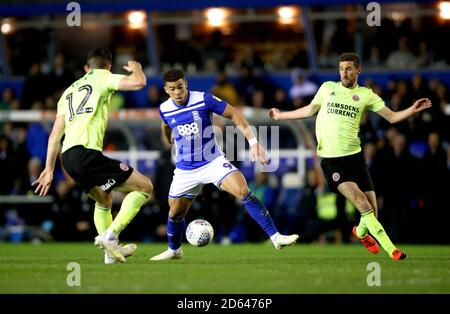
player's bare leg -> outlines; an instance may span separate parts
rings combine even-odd
[[[374,238],[370,235],[366,226],[362,221],[358,226],[354,226],[352,230],[353,235],[364,245],[369,252],[376,254],[379,252],[379,248],[378,244]],[[378,209],[376,200],[376,196],[374,191],[368,191],[364,192],[370,205],[370,208],[373,208],[375,217],[378,217]]]
[[[366,196],[369,202],[371,207],[374,211],[375,218],[376,216],[378,220],[378,206],[377,202],[376,193],[373,191],[365,191],[364,193]]]
[[[107,229],[103,233],[96,237],[95,243],[107,253],[115,260],[121,262],[125,261],[124,251],[121,248],[118,242],[118,236],[131,221],[139,211],[143,204],[147,202],[152,192],[153,188],[150,180],[134,169],[129,178],[114,190],[125,192],[129,192],[122,202],[120,211]],[[93,188],[98,190],[91,190],[90,194],[94,195],[97,193],[104,192],[97,188]],[[127,252],[135,251],[135,247],[132,246]],[[130,250],[134,247],[134,251]]]
[[[112,204],[112,197],[111,193],[107,193],[102,190],[98,187],[94,187],[90,192],[89,196],[96,201],[95,205],[94,216],[94,223],[96,228],[99,235],[103,233],[111,224],[113,219],[112,218],[111,210]],[[133,255],[137,249],[137,245],[133,243],[128,244],[124,245],[119,244],[121,254],[126,258]],[[104,254],[104,264],[114,264],[118,262],[106,252]]]

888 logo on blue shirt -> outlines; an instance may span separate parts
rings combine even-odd
[[[181,136],[185,136],[189,137],[192,135],[196,136],[199,132],[199,128],[197,123],[195,122],[191,123],[190,123],[182,125],[178,125],[177,128],[178,134]],[[188,139],[192,139],[190,138],[185,138]]]

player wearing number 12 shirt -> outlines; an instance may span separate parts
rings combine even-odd
[[[169,244],[169,249],[151,258],[152,261],[178,259],[184,255],[181,246],[182,238],[186,224],[185,217],[194,200],[201,190],[203,185],[211,183],[236,197],[244,204],[250,215],[257,222],[270,238],[277,249],[294,244],[299,235],[281,235],[277,230],[268,211],[249,189],[246,181],[241,172],[226,159],[222,151],[216,142],[213,126],[213,113],[217,114],[232,120],[249,142],[252,158],[264,164],[268,163],[265,151],[256,139],[246,120],[240,112],[222,100],[208,93],[188,90],[184,74],[181,70],[173,69],[166,72],[163,77],[165,91],[171,97],[160,105],[160,114],[162,121],[162,130],[165,140],[175,145],[176,157],[176,167],[168,197],[170,207],[167,225],[167,232]]]
[[[37,185],[35,192],[41,196],[45,196],[48,192],[53,179],[53,173],[61,139],[65,135],[62,147],[62,160],[63,166],[67,173],[95,200],[94,223],[99,234],[94,243],[105,251],[104,260],[106,265],[118,262],[125,262],[125,257],[133,254],[136,249],[135,245],[119,246],[118,239],[119,234],[132,220],[145,202],[149,200],[153,187],[149,179],[124,163],[119,161],[108,158],[102,154],[103,140],[108,121],[109,108],[111,95],[117,90],[128,91],[138,90],[146,86],[146,78],[139,63],[131,61],[123,68],[131,74],[127,76],[111,73],[112,56],[109,50],[105,48],[100,48],[89,51],[85,68],[86,74],[67,88],[58,102],[56,119],[49,140],[47,154],[46,166],[40,176],[32,185]],[[119,212],[113,221],[111,213],[112,200],[111,190],[128,193],[123,200]]]

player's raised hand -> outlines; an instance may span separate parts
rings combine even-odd
[[[135,72],[136,69],[141,69],[142,67],[140,63],[135,61],[130,60],[129,62],[128,60],[128,65],[123,66],[124,69],[129,72]]]
[[[40,175],[38,179],[31,184],[33,186],[37,186],[34,192],[40,196],[46,196],[53,180],[53,171],[50,171],[46,169],[44,169],[44,170]]]
[[[273,119],[275,120],[279,120],[280,112],[280,110],[275,108],[271,108],[268,113],[268,116]]]
[[[414,112],[419,112],[432,106],[430,99],[426,98],[422,98],[418,100],[412,105]]]
[[[268,164],[268,158],[265,150],[259,143],[255,143],[257,144],[251,145],[251,155],[252,161],[254,161],[258,160],[261,164],[266,165]]]

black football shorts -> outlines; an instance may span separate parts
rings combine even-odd
[[[99,151],[85,148],[85,147],[78,145],[69,149],[62,154],[62,161],[64,168],[71,177],[87,192],[92,188],[96,186],[100,187],[100,189],[106,192],[110,192],[114,188],[120,185],[127,180],[133,171],[133,168],[122,162],[106,157]]]
[[[322,158],[321,165],[323,171],[327,181],[330,192],[339,193],[337,188],[340,183],[349,181],[357,184],[361,191],[365,192],[368,191],[374,191],[374,187],[368,169],[363,153],[362,151],[353,155],[331,158]]]

